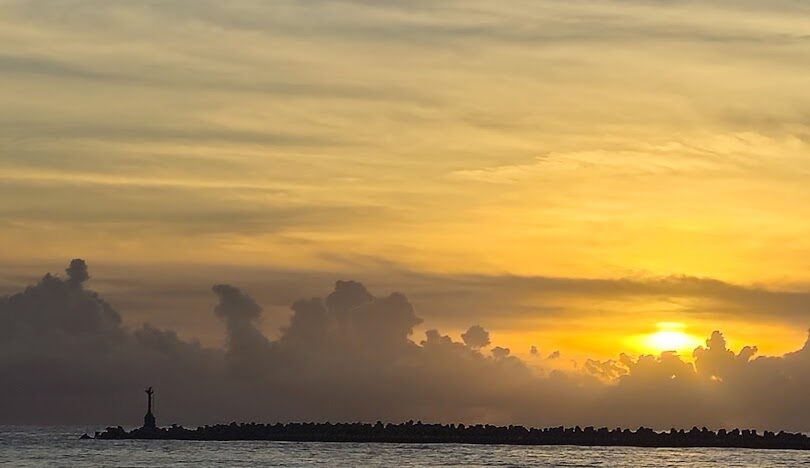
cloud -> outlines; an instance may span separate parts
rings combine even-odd
[[[628,371],[626,366],[614,360],[599,361],[592,359],[587,359],[583,366],[586,372],[601,378],[607,381],[612,381],[628,373]],[[559,351],[556,351],[548,356],[548,359],[555,359],[559,358]]]
[[[810,379],[810,345],[783,356],[757,357],[754,346],[731,351],[719,330],[694,352],[694,365],[672,353],[634,358],[624,355],[617,360],[586,362],[581,371],[554,371],[545,376],[537,374],[505,347],[494,346],[490,357],[431,328],[417,345],[412,339],[414,327],[421,322],[409,300],[399,292],[378,298],[356,281],[338,281],[326,299],[304,299],[293,303],[291,320],[275,341],[268,338],[256,327],[264,314],[261,305],[239,288],[222,284],[212,287],[218,300],[212,313],[225,323],[226,348],[209,348],[179,338],[176,332],[147,325],[132,329],[124,326],[118,313],[97,294],[84,287],[89,275],[84,261],[72,260],[65,279],[50,274],[23,291],[0,299],[0,370],[7,377],[5,398],[0,403],[0,423],[70,423],[137,424],[141,410],[141,387],[152,384],[159,390],[159,422],[213,422],[233,419],[256,420],[391,420],[474,421],[547,425],[568,424],[676,427],[736,425],[775,429],[807,430],[808,408],[804,403]]]
[[[112,418],[132,418],[139,411],[120,406],[120,398],[125,395],[136,394],[145,379],[162,381],[167,394],[166,403],[172,402],[181,413],[211,403],[226,376],[221,374],[220,353],[202,348],[197,343],[180,340],[174,332],[157,329],[148,325],[132,330],[123,327],[121,318],[114,308],[95,293],[84,288],[83,282],[88,276],[84,261],[74,259],[68,269],[68,279],[47,274],[36,284],[19,293],[0,299],[0,363],[9,400],[1,405],[9,421],[46,421],[63,422],[100,419],[105,412]]]
[[[721,332],[715,330],[705,345],[694,350],[695,364],[687,363],[674,353],[666,352],[657,357],[643,356],[635,360],[623,355],[620,361],[625,368],[617,384],[604,395],[613,402],[615,411],[628,411],[632,406],[637,413],[642,424],[668,419],[674,427],[688,425],[693,422],[709,421],[716,426],[754,425],[760,427],[803,427],[801,419],[806,417],[807,408],[797,399],[802,387],[810,384],[810,347],[806,344],[801,350],[778,357],[754,357],[756,348],[747,346],[737,353],[726,348],[726,341]],[[611,367],[616,368],[618,363],[610,362]],[[638,395],[644,396],[631,402]]]
[[[79,80],[125,86],[165,88],[176,91],[186,91],[192,88],[200,92],[220,92],[271,95],[284,99],[311,98],[349,100],[408,101],[428,103],[432,100],[415,90],[411,91],[395,87],[382,87],[378,85],[359,86],[350,84],[284,81],[260,76],[234,77],[221,74],[209,69],[200,69],[198,74],[191,74],[178,70],[172,70],[160,75],[148,76],[134,69],[128,74],[103,68],[95,69],[93,63],[70,62],[44,55],[18,55],[0,52],[0,70],[10,75],[20,75],[24,77],[38,76],[58,80]],[[202,131],[198,137],[204,138],[206,134]]]
[[[461,275],[457,276],[429,276],[435,284],[440,284],[456,297],[467,296],[470,310],[475,306],[498,305],[499,310],[489,311],[504,320],[521,315],[539,315],[554,316],[565,314],[568,309],[564,302],[557,302],[557,307],[547,307],[556,299],[565,298],[590,301],[652,299],[670,300],[687,299],[695,302],[683,304],[685,312],[698,316],[712,314],[714,319],[723,316],[742,318],[776,320],[793,324],[804,321],[810,323],[810,292],[803,290],[786,290],[770,289],[757,285],[739,285],[715,279],[681,275],[661,277],[606,278],[576,278],[545,276],[514,276]],[[531,299],[545,299],[542,303],[533,307],[519,306],[519,304],[531,303]]]
[[[270,344],[266,337],[256,328],[256,323],[262,313],[262,309],[254,300],[239,289],[229,285],[220,284],[212,287],[212,291],[218,296],[219,302],[214,309],[214,314],[225,320],[227,327],[227,348],[226,355],[233,373],[243,375],[250,375],[263,367],[266,362],[261,358],[269,349]]]
[[[482,348],[488,346],[490,343],[490,339],[489,332],[480,326],[478,325],[474,325],[461,335],[463,342],[472,348]]]
[[[3,127],[0,138],[33,142],[39,139],[46,141],[85,141],[158,144],[163,143],[191,143],[227,145],[254,145],[264,147],[326,147],[349,146],[354,143],[346,139],[338,141],[322,135],[312,135],[289,133],[279,133],[266,130],[260,131],[250,131],[220,127],[198,123],[187,123],[183,126],[137,124],[133,122],[84,122],[78,121],[53,123],[37,121],[21,121],[17,119],[2,119]]]
[[[288,323],[292,314],[291,305],[317,291],[326,291],[336,278],[361,278],[368,291],[407,291],[407,298],[423,321],[417,330],[436,329],[457,338],[473,324],[485,324],[488,332],[502,337],[532,331],[531,343],[543,351],[543,358],[558,348],[570,358],[590,357],[602,361],[613,357],[619,350],[609,341],[595,345],[582,340],[564,343],[555,339],[571,334],[567,329],[570,321],[578,321],[578,334],[606,334],[601,317],[622,317],[609,332],[618,335],[654,332],[657,321],[682,321],[690,326],[686,333],[701,335],[710,333],[715,323],[725,323],[728,331],[735,330],[731,340],[749,340],[768,353],[782,353],[802,343],[804,330],[809,326],[810,295],[804,289],[781,290],[752,285],[738,285],[707,278],[676,276],[660,278],[584,278],[425,274],[400,268],[396,265],[348,264],[322,270],[210,265],[195,270],[178,264],[164,264],[159,268],[121,263],[95,264],[96,276],[91,283],[121,310],[126,311],[126,322],[134,325],[146,322],[177,330],[182,337],[198,337],[206,344],[219,346],[224,341],[215,315],[202,313],[210,302],[210,286],[226,278],[246,291],[266,310],[257,326],[274,338]],[[37,277],[37,272],[53,266],[45,263],[37,265],[0,267],[0,291],[11,293]],[[508,342],[514,353],[523,354],[529,348]],[[639,349],[622,349],[638,353]]]
[[[73,284],[78,285],[86,281],[90,278],[87,269],[87,265],[83,260],[79,259],[73,259],[70,263],[67,269],[65,270],[68,276],[68,282]]]
[[[509,348],[499,347],[501,346],[497,346],[493,348],[492,348],[491,352],[492,356],[496,359],[505,359],[509,356],[511,352]]]
[[[177,2],[171,6],[133,3],[112,6],[95,0],[68,5],[54,3],[46,13],[23,2],[7,2],[0,24],[1,101],[0,142],[5,150],[0,177],[14,176],[13,196],[0,197],[2,223],[15,223],[18,238],[4,232],[1,241],[17,245],[57,224],[66,234],[90,219],[110,241],[122,231],[164,229],[163,239],[147,242],[135,234],[121,242],[145,257],[167,239],[180,243],[200,231],[210,252],[223,245],[222,234],[239,235],[249,252],[235,262],[277,258],[266,237],[282,237],[264,210],[282,211],[286,206],[346,207],[338,217],[316,210],[313,222],[289,227],[298,234],[320,235],[318,246],[339,236],[362,253],[411,262],[417,249],[422,259],[446,258],[446,271],[542,271],[512,264],[520,242],[502,242],[516,220],[544,220],[532,229],[533,242],[556,243],[555,252],[577,251],[547,268],[604,258],[600,271],[615,270],[602,239],[594,253],[568,231],[591,232],[591,223],[612,214],[605,207],[633,213],[639,229],[615,215],[602,232],[625,238],[631,247],[658,237],[662,212],[683,220],[683,198],[653,177],[674,168],[731,167],[726,175],[748,182],[764,178],[764,171],[735,172],[738,147],[730,144],[743,131],[768,133],[786,124],[801,127],[808,100],[803,79],[808,39],[796,13],[808,11],[795,1],[779,0],[760,8],[749,2],[501,2],[469,1],[432,5],[427,2]],[[806,149],[799,146],[793,163],[780,163],[784,141],[764,141],[746,158],[770,167],[778,164],[784,176],[754,191],[766,194],[749,200],[717,183],[716,174],[696,171],[670,184],[692,192],[729,218],[705,215],[731,230],[750,221],[771,226],[768,230],[751,230],[742,250],[786,232],[804,240],[802,205],[791,202],[805,192],[791,190],[783,199],[767,201],[776,187],[803,173]],[[581,158],[548,177],[549,160],[531,164],[533,156]],[[451,254],[437,250],[447,237],[480,231],[479,243],[453,242]],[[320,234],[353,213],[357,224],[333,237]],[[153,194],[153,186],[181,185],[185,193]],[[493,265],[483,265],[478,247],[492,251]],[[169,252],[175,258],[202,250],[196,246]],[[505,187],[468,180],[516,180]],[[135,193],[120,194],[126,184],[148,187]],[[284,194],[253,193],[278,186],[287,188]],[[91,196],[99,202],[90,207],[73,200]],[[365,211],[368,200],[389,210]],[[790,223],[769,223],[778,212]],[[545,256],[525,263],[550,265]],[[801,256],[782,251],[780,258],[790,260]],[[713,193],[700,191],[695,185],[711,185]],[[77,239],[67,249],[84,250]],[[358,247],[371,236],[374,246]],[[619,177],[617,191],[607,184]]]
[[[220,284],[212,287],[213,292],[218,296],[220,301],[214,310],[215,314],[228,321],[229,326],[237,324],[248,323],[256,319],[261,315],[262,309],[253,299],[242,293],[239,289],[229,285]]]

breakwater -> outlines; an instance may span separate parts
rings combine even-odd
[[[272,424],[236,423],[200,426],[194,430],[176,425],[166,427],[142,427],[128,431],[120,427],[110,427],[94,436],[85,435],[81,438],[108,440],[141,439],[212,440],[220,441],[243,440],[377,443],[452,443],[475,444],[553,445],[599,446],[680,447],[722,447],[768,449],[810,449],[810,438],[800,433],[777,432],[733,429],[713,431],[705,428],[686,430],[657,431],[642,427],[635,430],[586,427],[527,428],[523,426],[468,425],[460,424],[427,424],[409,421],[401,424],[335,423],[278,423]]]

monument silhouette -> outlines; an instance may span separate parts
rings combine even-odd
[[[153,414],[153,399],[154,391],[151,386],[144,391],[147,395],[148,399],[148,403],[147,412],[144,417],[144,421],[143,428],[156,429],[156,420]]]

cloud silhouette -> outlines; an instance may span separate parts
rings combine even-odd
[[[509,348],[499,347],[501,346],[495,346],[491,351],[492,356],[496,359],[503,359],[507,358],[510,354],[511,352]]]
[[[604,361],[589,360],[577,371],[554,371],[541,376],[502,346],[494,346],[488,356],[478,351],[489,335],[479,326],[470,327],[462,343],[432,328],[418,344],[413,339],[413,328],[421,322],[409,300],[399,292],[377,298],[359,282],[339,281],[325,300],[314,298],[294,302],[289,322],[272,341],[257,327],[264,314],[259,303],[237,287],[221,284],[212,288],[217,300],[212,313],[224,322],[226,345],[223,349],[208,348],[148,324],[134,329],[126,327],[113,307],[84,286],[90,276],[83,260],[73,260],[64,279],[50,274],[25,290],[0,299],[0,374],[5,375],[5,396],[0,402],[0,423],[67,423],[138,424],[142,410],[142,386],[153,385],[158,389],[156,412],[160,423],[197,423],[233,420],[424,420],[554,425],[558,424],[648,426],[665,429],[672,426],[744,426],[768,429],[809,430],[810,410],[806,404],[806,390],[810,385],[810,345],[783,356],[757,357],[755,346],[730,351],[722,332],[716,331],[694,353],[694,365],[674,353]]]
[[[490,342],[489,332],[480,326],[478,325],[474,325],[461,335],[463,342],[472,348],[482,348],[488,346]]]

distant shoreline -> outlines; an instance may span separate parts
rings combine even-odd
[[[800,433],[775,432],[766,431],[761,434],[754,430],[727,430],[712,431],[705,428],[659,432],[643,427],[636,430],[585,427],[564,428],[560,427],[539,429],[520,426],[507,426],[448,424],[427,424],[410,422],[399,424],[333,423],[280,423],[272,424],[240,423],[222,424],[189,429],[175,425],[163,428],[143,427],[127,431],[121,427],[110,427],[92,437],[84,433],[81,439],[119,440],[271,441],[361,443],[445,444],[450,443],[487,445],[590,446],[668,448],[732,448],[810,450],[810,438]]]

